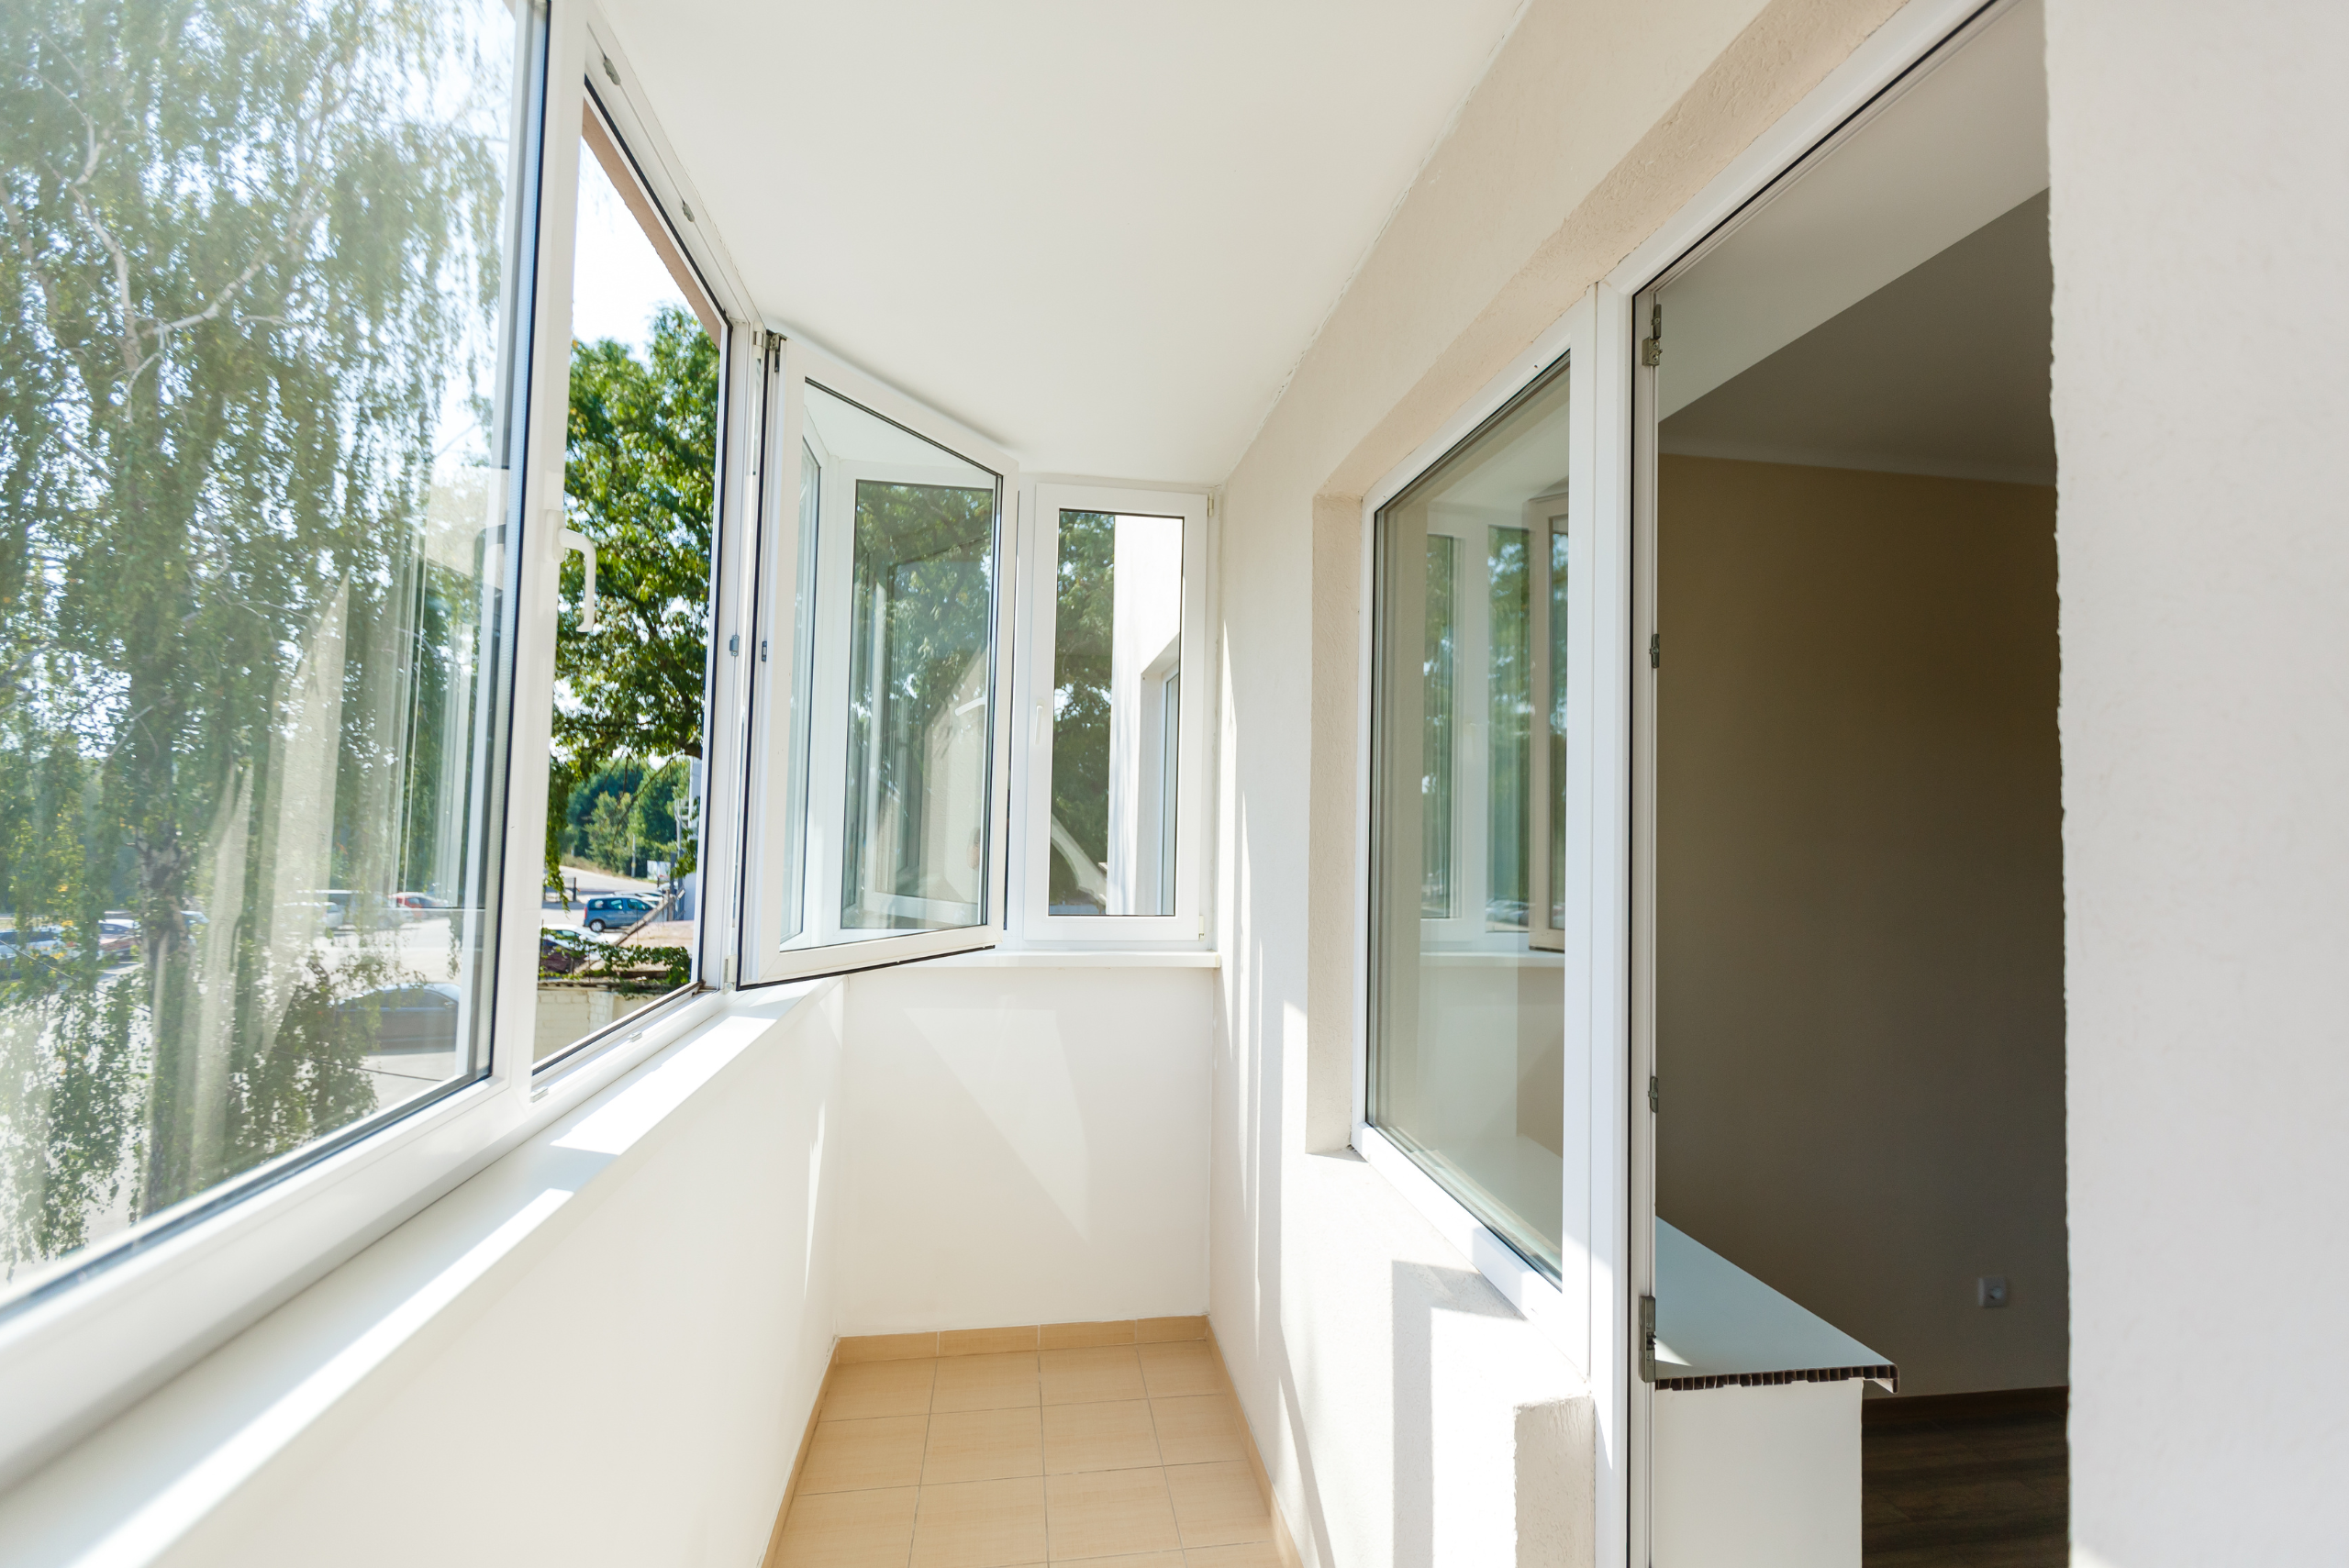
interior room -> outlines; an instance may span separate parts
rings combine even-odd
[[[2019,6],[1834,144],[1656,292],[1665,350],[1657,381],[1657,1562],[2065,1562],[2065,1453],[2068,1302],[2065,1241],[2061,790],[2057,736],[2056,452],[2048,389],[2052,297],[2044,144],[2013,131],[2043,95],[2039,11]],[[1776,1553],[1752,1554],[1774,1508],[1788,1532]],[[1783,1417],[1714,1408],[1730,1401],[1789,1407]],[[1812,1540],[1794,1517],[1810,1496]]]
[[[2349,12],[2277,0],[2244,12],[2076,0],[1273,0],[1130,7],[704,0],[10,0],[0,27],[0,1562],[20,1568],[2178,1568],[2334,1560],[2346,1382],[2323,1354],[2349,1284],[2349,1060],[2335,957],[2349,942],[2349,719],[2339,698],[2349,537],[2335,450],[2349,412],[2349,125],[2337,110]]]

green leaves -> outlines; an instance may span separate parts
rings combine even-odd
[[[554,743],[584,774],[617,757],[699,757],[708,648],[708,596],[717,434],[718,350],[683,307],[663,306],[656,318],[649,364],[615,340],[573,345],[565,491],[569,523],[597,545],[599,629],[584,634],[576,622],[584,563],[574,554],[563,565],[557,670],[571,701],[557,704]]]

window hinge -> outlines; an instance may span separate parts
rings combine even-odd
[[[1641,362],[1644,366],[1652,369],[1660,365],[1663,352],[1663,339],[1661,322],[1661,305],[1659,301],[1653,304],[1651,335],[1642,341],[1641,348]]]
[[[1655,1334],[1655,1299],[1652,1295],[1640,1297],[1640,1374],[1642,1381],[1652,1385],[1656,1381]]]
[[[1652,670],[1660,670],[1660,632],[1652,633],[1648,649]]]
[[[740,640],[739,634],[729,635],[728,650],[730,656],[739,656]]]
[[[1660,1114],[1660,1098],[1658,1078],[1654,1075],[1651,1075],[1648,1085],[1647,1097],[1652,1115]]]
[[[760,650],[759,658],[761,662],[768,662],[768,649],[769,645],[767,639],[762,639],[760,643]]]

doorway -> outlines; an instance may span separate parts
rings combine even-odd
[[[1658,1568],[2062,1562],[2068,1554],[2064,1445],[2068,1327],[2064,1201],[2063,929],[2054,529],[2056,464],[2048,398],[2050,305],[2042,27],[2035,3],[1980,17],[1641,296],[1637,318],[1650,341],[1654,589],[1653,1259],[1651,1558]]]

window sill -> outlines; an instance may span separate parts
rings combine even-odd
[[[1209,950],[1102,950],[1007,949],[996,948],[923,961],[926,967],[1080,968],[1220,968],[1220,953]]]
[[[346,1403],[392,1359],[423,1346],[498,1292],[536,1253],[526,1244],[560,1213],[624,1172],[662,1126],[722,1079],[729,1066],[827,986],[819,982],[699,1009],[643,1053],[608,1053],[540,1103],[529,1131],[481,1171],[295,1295],[291,1300],[0,1498],[0,1539],[12,1542],[11,1562],[139,1564],[159,1560]]]

